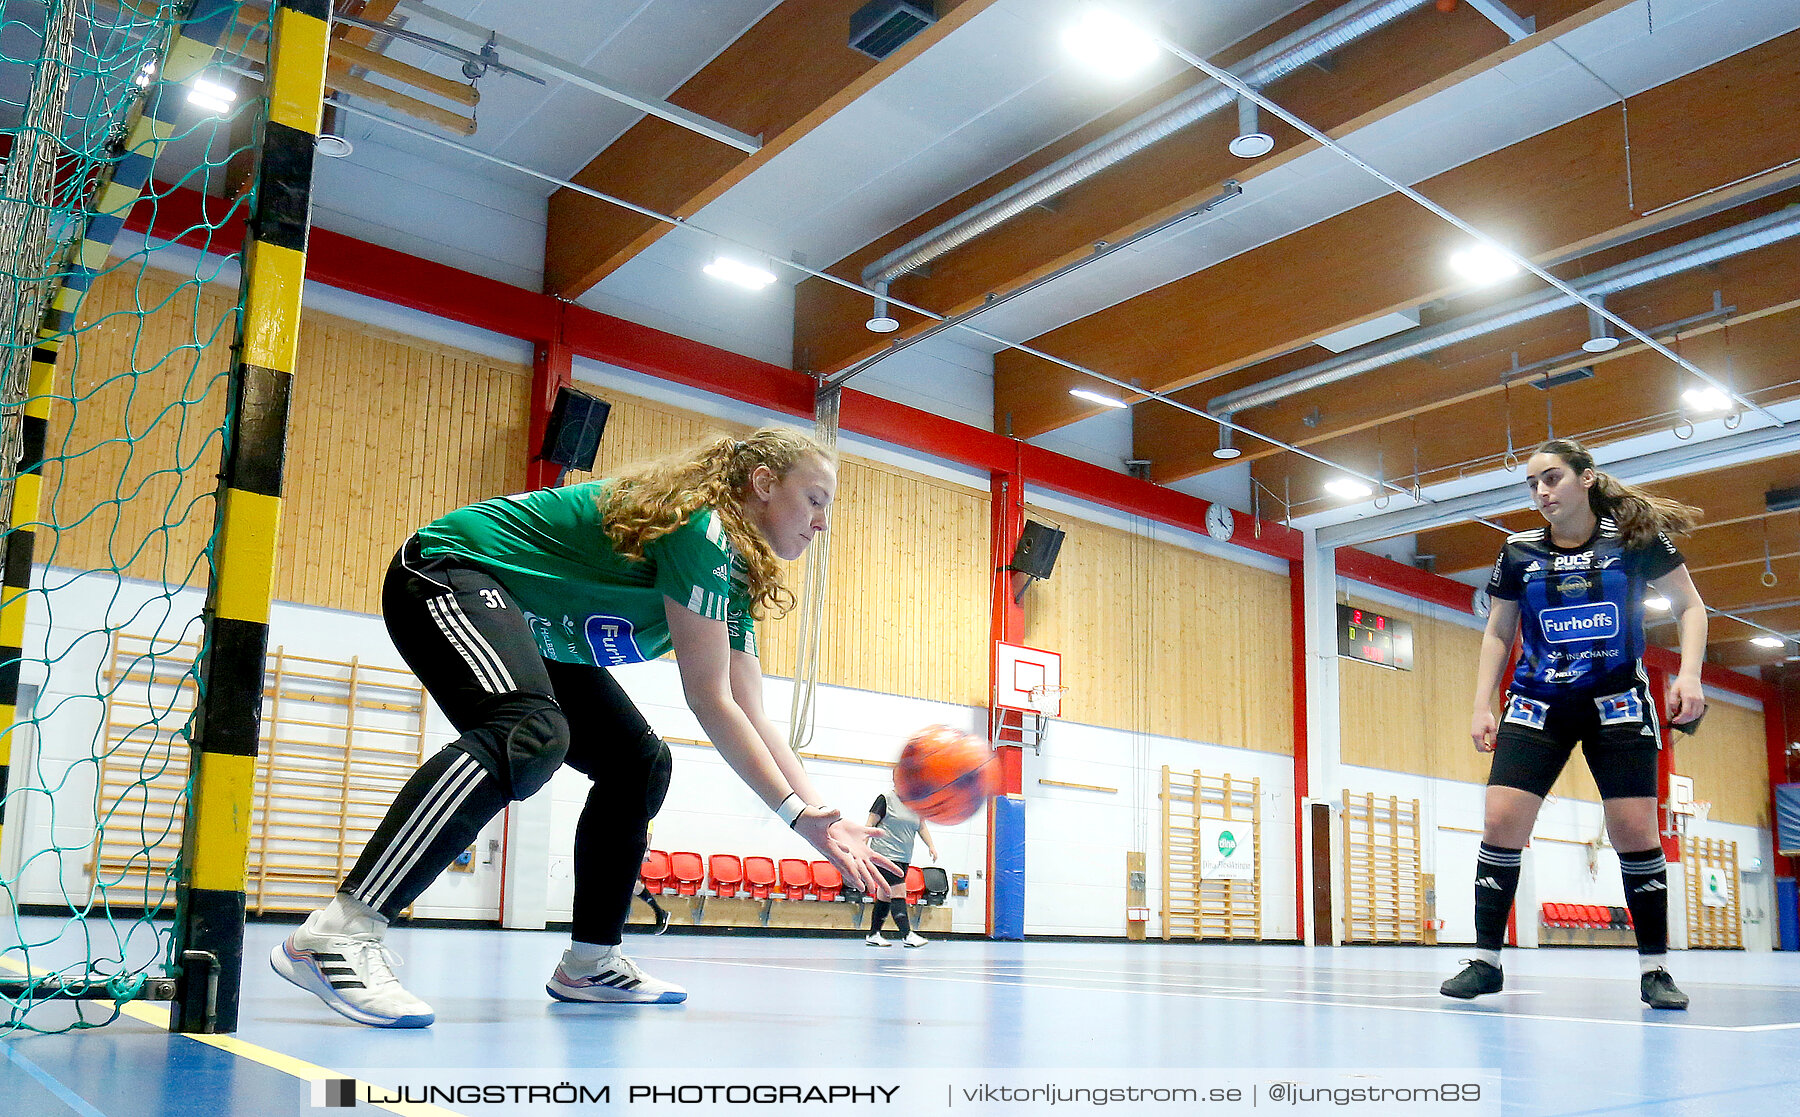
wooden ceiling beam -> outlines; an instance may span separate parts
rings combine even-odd
[[[1316,147],[1279,120],[1265,117],[1262,127],[1277,143],[1273,154],[1250,163],[1229,154],[1225,145],[1236,135],[1236,114],[1226,111],[1197,122],[932,262],[926,272],[901,276],[891,285],[894,296],[951,316],[981,306],[990,293],[1010,291],[1087,256],[1098,243],[1116,243],[1211,198],[1229,177],[1250,184]],[[1331,57],[1328,69],[1307,66],[1269,87],[1284,105],[1324,128],[1349,132],[1379,120],[1444,87],[1497,65],[1520,52],[1467,6],[1452,13],[1422,11],[1347,45]],[[892,312],[901,324],[898,334],[874,335],[863,327],[871,309],[867,297],[815,278],[801,283],[796,292],[796,352],[806,352],[811,371],[836,372],[931,324],[929,319],[897,308]],[[844,278],[859,281],[865,266],[1092,141],[1204,78],[1189,72],[992,177],[849,256],[830,269]],[[1337,0],[1318,0],[1220,54],[1218,62],[1233,65],[1338,6]],[[1573,27],[1619,6],[1615,0],[1547,0],[1533,4],[1541,26]]]
[[[1237,414],[1233,417],[1255,431],[1294,445],[1310,447],[1405,420],[1430,435],[1439,412],[1486,397],[1490,405],[1511,393],[1513,405],[1536,398],[1529,381],[1515,381],[1509,390],[1501,381],[1508,369],[1551,361],[1544,374],[1585,366],[1616,379],[1613,363],[1648,351],[1635,341],[1599,358],[1582,352],[1579,345],[1589,336],[1585,312],[1569,309]],[[1615,295],[1608,307],[1644,330],[1709,312],[1716,297],[1735,310],[1730,316],[1697,323],[1678,334],[1663,333],[1659,339],[1677,349],[1713,332],[1732,342],[1731,357],[1737,359],[1736,343],[1758,332],[1758,320],[1800,310],[1800,237]],[[1164,484],[1219,466],[1209,455],[1216,442],[1216,424],[1155,401],[1139,404],[1133,456],[1154,462],[1152,478]],[[1322,351],[1310,346],[1297,361],[1295,353],[1230,376],[1176,394],[1176,398],[1200,407],[1218,393],[1266,381],[1325,357]],[[1272,445],[1239,434],[1235,443],[1252,461],[1281,452]],[[1788,191],[1768,202],[1800,201],[1800,191]]]
[[[1416,460],[1426,483],[1500,468],[1508,443],[1520,454],[1554,433],[1583,440],[1605,465],[1607,443],[1630,436],[1675,428],[1686,420],[1679,396],[1694,380],[1658,354],[1641,351],[1598,366],[1594,378],[1561,385],[1546,393],[1531,388],[1513,389],[1509,398],[1475,397],[1432,412],[1427,422],[1398,421],[1376,429],[1314,441],[1309,448],[1337,465],[1392,479],[1410,478]],[[1800,349],[1800,310],[1753,321],[1731,331],[1709,333],[1682,343],[1682,353],[1705,369],[1731,370],[1732,382],[1762,405],[1800,398],[1800,381],[1793,376],[1792,354]],[[1273,492],[1292,492],[1297,516],[1323,508],[1322,485],[1336,470],[1291,453],[1256,461],[1252,473]]]
[[[1703,190],[1710,206],[1753,191],[1749,183],[1773,165],[1800,158],[1800,131],[1792,128],[1787,107],[1764,90],[1789,80],[1800,63],[1800,33],[1790,33],[1629,99],[1632,139],[1628,168],[1618,107],[1601,110],[1440,175],[1422,185],[1422,192],[1478,227],[1534,258],[1555,258],[1659,224]],[[1444,263],[1463,235],[1402,196],[1388,196],[1032,339],[1033,346],[1155,390],[1172,391],[1295,349],[1333,331],[1391,310],[1421,306],[1456,289]],[[996,356],[996,415],[1011,413],[1014,433],[1030,438],[1086,416],[1092,410],[1067,396],[1077,374],[1013,350]],[[1740,134],[1766,135],[1773,146],[1741,144]],[[1623,187],[1630,173],[1632,209]]]
[[[1746,553],[1744,539],[1762,540],[1766,530],[1772,555],[1788,558],[1800,553],[1800,514],[1789,512],[1769,515],[1767,528],[1742,520],[1713,520],[1716,504],[1709,505],[1703,497],[1680,496],[1707,511],[1707,517],[1691,535],[1676,540],[1693,570],[1762,563],[1761,545]],[[1433,572],[1450,576],[1489,568],[1505,536],[1481,523],[1471,522],[1420,534],[1417,541],[1418,554],[1433,556]],[[1518,512],[1502,519],[1513,530],[1527,530],[1543,522],[1533,512]],[[1658,495],[1674,495],[1667,483],[1649,486]]]
[[[750,156],[655,117],[643,118],[572,177],[573,181],[673,216],[689,217],[989,5],[994,0],[938,0],[939,20],[881,62],[853,50],[846,41],[849,18],[867,0],[815,0],[778,5],[666,99],[671,103],[763,140],[763,146]],[[574,299],[661,237],[671,226],[564,188],[550,197],[545,252],[545,292]]]

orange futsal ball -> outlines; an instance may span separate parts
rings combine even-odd
[[[894,787],[901,800],[926,821],[947,825],[959,823],[971,817],[998,788],[998,762],[988,742],[971,734],[943,725],[931,725],[909,737],[894,768]]]

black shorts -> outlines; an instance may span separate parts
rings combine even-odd
[[[382,588],[383,619],[396,648],[453,726],[462,733],[487,722],[496,710],[529,694],[554,700],[570,724],[570,747],[564,763],[585,775],[653,785],[658,805],[667,786],[668,748],[605,667],[545,660],[540,654],[529,624],[509,592],[485,570],[453,560],[422,557],[418,536],[409,538],[391,563]],[[507,757],[482,754],[474,757],[507,786]]]
[[[904,882],[909,864],[904,862],[896,862],[898,873],[892,872],[878,864],[876,866],[877,870],[886,882],[891,885],[898,885]]]
[[[1646,683],[1639,680],[1623,691],[1603,694],[1586,693],[1542,701],[1509,692],[1504,703],[1488,785],[1511,787],[1542,797],[1547,795],[1579,742],[1602,799],[1657,797],[1658,753],[1661,738],[1657,712]]]

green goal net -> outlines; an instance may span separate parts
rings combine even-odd
[[[233,344],[245,309],[239,281],[244,216],[255,208],[255,157],[267,126],[262,68],[270,12],[222,0],[0,0],[0,325],[0,515],[4,529],[4,589],[0,593],[0,1033],[89,1027],[108,1022],[132,998],[169,1000],[176,987],[182,832],[205,625],[202,619],[218,548],[221,459],[228,443]]]

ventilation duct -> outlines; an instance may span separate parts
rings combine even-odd
[[[877,60],[883,60],[937,20],[932,2],[918,3],[907,0],[873,0],[852,14],[850,22],[849,47]]]

